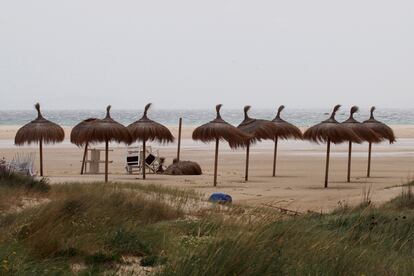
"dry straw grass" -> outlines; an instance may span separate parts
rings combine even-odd
[[[384,275],[410,275],[414,269],[414,241],[412,237],[414,221],[414,199],[410,185],[405,186],[401,196],[382,206],[364,205],[370,197],[369,189],[364,191],[361,206],[341,208],[330,214],[307,214],[288,217],[264,208],[258,209],[215,206],[195,212],[189,217],[184,207],[191,201],[200,201],[200,194],[154,185],[144,185],[113,183],[105,185],[101,183],[82,184],[81,183],[54,185],[48,195],[50,202],[19,213],[0,218],[0,258],[3,262],[0,271],[4,274],[72,274],[71,267],[79,267],[82,274],[116,274],[126,259],[132,259],[140,266],[153,266],[155,275]]]

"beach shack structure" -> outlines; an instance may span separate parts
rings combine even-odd
[[[220,104],[216,106],[216,118],[213,120],[196,128],[193,132],[192,137],[193,140],[200,141],[207,143],[214,141],[215,143],[215,150],[214,173],[214,186],[217,186],[217,178],[218,156],[219,146],[220,140],[225,141],[229,144],[230,148],[235,149],[241,147],[246,147],[249,142],[250,136],[244,133],[239,129],[223,120],[220,113],[222,105]]]
[[[357,135],[358,135],[362,142],[377,143],[381,141],[381,138],[372,130],[365,124],[358,121],[354,118],[354,114],[360,109],[356,106],[353,106],[350,111],[350,116],[346,121],[342,122],[342,125],[350,129]],[[351,182],[352,148],[353,143],[350,139],[348,150],[348,158],[347,183]]]
[[[63,141],[65,136],[63,128],[57,124],[50,121],[46,119],[42,116],[39,102],[34,106],[37,111],[37,118],[29,123],[20,128],[17,132],[15,136],[15,144],[19,146],[24,144],[39,143],[40,169],[40,176],[44,176],[43,159],[43,145],[45,144],[58,143]]]
[[[250,136],[250,137],[246,146],[246,151],[245,174],[245,181],[248,181],[249,173],[249,163],[250,149],[250,145],[258,141],[267,140],[274,140],[277,130],[275,124],[268,120],[256,119],[249,117],[248,112],[251,107],[246,105],[244,108],[244,120],[239,124],[237,128],[243,132]]]
[[[142,149],[143,155],[141,160],[142,164],[142,173],[143,179],[146,179],[146,145],[147,141],[156,141],[160,143],[169,143],[174,141],[174,137],[168,128],[163,125],[148,118],[147,112],[151,106],[151,102],[145,106],[143,115],[140,119],[135,122],[130,124],[127,128],[130,133],[132,141],[142,142]]]
[[[274,148],[273,169],[272,176],[275,177],[276,175],[277,156],[278,146],[278,141],[281,139],[286,140],[291,139],[302,140],[303,136],[301,130],[297,127],[281,118],[281,112],[284,110],[285,106],[281,105],[278,109],[276,117],[272,120],[273,123],[276,127],[276,131],[274,134]]]
[[[361,143],[361,139],[350,129],[340,124],[335,118],[336,113],[340,109],[340,105],[334,106],[334,108],[330,118],[318,124],[311,127],[305,131],[304,135],[304,139],[317,143],[326,143],[327,145],[326,161],[325,176],[325,180],[324,187],[327,188],[328,186],[330,155],[331,143],[336,144],[342,143],[347,141],[351,141],[354,143]]]
[[[390,144],[396,142],[396,138],[394,133],[392,129],[387,125],[375,119],[374,114],[376,108],[372,107],[370,111],[370,118],[362,123],[364,124],[364,125],[373,131],[379,136],[381,141],[379,142],[383,141],[388,140]],[[372,148],[372,144],[375,143],[380,143],[378,142],[369,142],[368,157],[367,177],[369,178],[371,175],[371,162],[372,154],[371,156]]]

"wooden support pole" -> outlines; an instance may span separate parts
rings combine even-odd
[[[88,147],[88,141],[85,145],[83,157],[82,162],[81,170],[80,174],[83,175],[85,170],[86,162]]]
[[[217,175],[218,159],[219,143],[219,138],[216,138],[215,152],[215,156],[214,171],[214,186],[217,186]]]
[[[351,181],[351,167],[352,151],[352,143],[350,140],[349,142],[348,159],[348,165],[347,178],[347,182],[350,183]]]
[[[178,138],[177,155],[177,161],[180,161],[180,157],[181,143],[182,126],[182,118],[179,118],[179,123]]]
[[[367,177],[369,178],[371,175],[371,162],[372,154],[371,156],[372,152],[372,144],[370,141],[369,145],[368,158],[368,162]]]
[[[109,142],[110,141],[106,140],[105,145],[105,183],[109,182],[108,181],[108,166],[109,160],[108,162],[109,154]]]
[[[144,181],[146,178],[146,169],[145,171],[146,163],[146,142],[147,141],[143,140],[143,152],[142,167],[142,174]]]
[[[278,136],[275,140],[274,151],[273,167],[273,172],[272,176],[275,177],[276,175],[276,168],[277,158],[278,142]]]
[[[44,177],[43,176],[43,139],[41,138],[39,142],[40,159],[40,176]]]
[[[246,151],[246,162],[245,166],[246,164],[245,171],[245,181],[248,181],[249,173],[249,162],[250,148],[250,144],[247,144]]]
[[[325,179],[325,183],[324,187],[327,188],[328,186],[329,171],[330,155],[330,151],[331,143],[329,138],[327,142],[327,146],[326,163]]]

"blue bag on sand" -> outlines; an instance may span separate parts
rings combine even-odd
[[[230,195],[222,193],[213,193],[209,198],[208,200],[211,202],[214,202],[222,204],[228,203],[232,203],[232,197]]]

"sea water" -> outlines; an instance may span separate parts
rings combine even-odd
[[[159,109],[149,110],[149,117],[154,120],[168,126],[174,126],[178,124],[178,119],[182,116],[184,126],[197,126],[207,122],[215,118],[215,109],[181,109],[173,110]],[[105,111],[91,110],[42,110],[44,117],[63,126],[73,126],[85,119],[90,118],[105,118]],[[307,127],[317,123],[328,118],[331,111],[330,109],[302,109],[286,108],[282,114],[282,118],[300,127]],[[391,125],[414,125],[414,109],[387,109],[385,108],[376,110],[375,115],[376,119]],[[34,110],[22,110],[0,111],[0,125],[23,125],[32,120],[36,117],[36,111]],[[142,111],[136,110],[122,110],[112,109],[111,114],[112,118],[123,124],[127,125],[139,119],[142,115]],[[228,122],[235,125],[239,124],[243,119],[243,109],[227,109],[223,108],[221,112],[222,118]],[[272,120],[275,116],[277,110],[268,109],[252,109],[249,113],[250,117]],[[369,118],[369,109],[362,109],[356,114],[355,118],[361,121],[365,120]],[[338,121],[344,121],[349,115],[349,110],[342,109],[338,112],[336,117]]]

